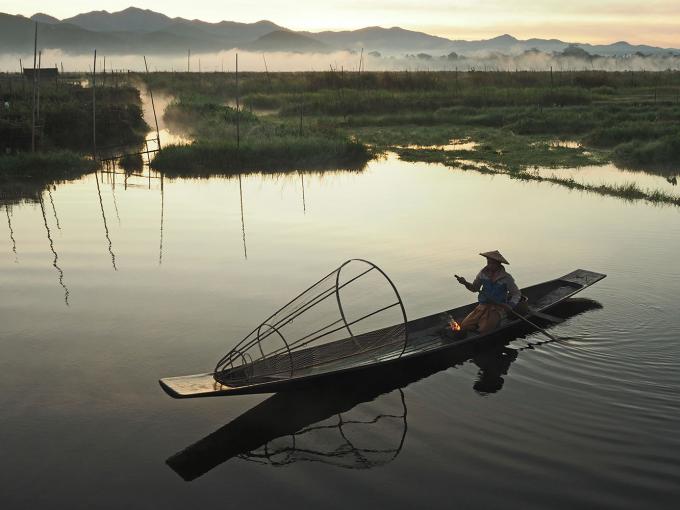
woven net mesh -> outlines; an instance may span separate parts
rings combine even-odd
[[[216,381],[232,386],[245,385],[304,376],[349,368],[358,364],[374,362],[400,355],[406,347],[407,341],[406,317],[402,301],[395,287],[384,272],[368,261],[354,259],[346,262],[294,298],[258,326],[217,363],[214,373]]]
[[[382,395],[375,401],[357,405],[351,410],[307,426],[292,434],[272,439],[258,448],[238,456],[243,460],[278,467],[282,467],[301,462],[311,462],[327,464],[348,469],[369,469],[387,464],[396,458],[402,450],[407,430],[407,408],[403,391],[399,389],[388,394]]]

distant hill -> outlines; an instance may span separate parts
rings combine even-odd
[[[75,25],[86,30],[98,32],[124,32],[128,31],[137,32],[151,32],[162,29],[172,24],[172,19],[165,15],[146,9],[146,10],[133,7],[128,8],[118,12],[110,13],[104,10],[100,11],[94,11],[77,15],[73,17],[65,19],[61,22]]]
[[[358,50],[362,48],[380,52],[393,53],[412,52],[424,50],[440,50],[445,51],[451,44],[450,40],[420,32],[412,31],[396,27],[389,28],[373,27],[368,27],[359,30],[334,32],[326,31],[318,33],[304,32],[303,33],[335,48],[351,49]]]
[[[95,48],[108,54],[169,54],[184,53],[188,48],[196,52],[208,52],[238,48],[249,49],[253,51],[329,52],[339,50],[363,51],[384,56],[401,56],[405,54],[444,55],[454,53],[462,57],[479,57],[505,55],[526,55],[535,51],[560,55],[568,49],[567,55],[584,55],[574,50],[579,49],[591,55],[611,56],[679,54],[680,50],[667,49],[644,45],[632,45],[624,41],[608,45],[595,45],[562,41],[557,39],[536,39],[520,40],[508,34],[485,40],[470,41],[449,39],[396,27],[389,28],[369,27],[351,31],[295,32],[265,20],[254,23],[241,23],[229,21],[214,23],[170,17],[150,10],[131,7],[118,12],[92,11],[61,20],[43,13],[37,13],[30,19],[20,16],[0,13],[0,53],[26,53],[32,51],[34,22],[39,22],[39,44],[41,48],[57,48],[69,53],[89,53]]]
[[[89,53],[95,48],[109,54],[126,54],[133,53],[162,54],[185,53],[189,47],[194,51],[218,51],[252,43],[264,35],[282,29],[277,25],[267,21],[252,23],[222,22],[213,24],[200,21],[192,21],[179,18],[168,18],[160,29],[161,18],[151,16],[150,24],[154,29],[140,28],[138,23],[123,23],[128,17],[116,17],[109,23],[105,22],[108,14],[100,12],[70,18],[88,26],[107,27],[103,30],[91,30],[65,21],[45,22],[38,15],[39,29],[39,44],[41,48],[57,48],[69,53]],[[34,21],[22,16],[16,16],[0,13],[0,53],[29,53],[33,48]],[[147,11],[141,11],[143,16],[147,17]],[[122,30],[122,26],[127,26],[128,30]]]
[[[49,15],[42,13],[37,13],[32,16],[31,17],[30,19],[37,22],[49,24],[60,23],[59,19]]]
[[[323,53],[333,51],[333,48],[311,37],[294,32],[283,30],[277,30],[264,35],[251,43],[241,46],[242,49],[261,52],[272,52],[319,53]]]

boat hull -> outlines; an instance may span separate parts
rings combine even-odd
[[[432,355],[440,354],[443,350],[459,348],[500,338],[509,333],[511,329],[524,326],[525,322],[515,318],[505,319],[496,330],[485,334],[469,334],[466,338],[454,339],[440,333],[446,322],[441,317],[448,315],[459,321],[475,307],[476,302],[460,307],[407,322],[409,334],[409,344],[403,352],[386,353],[379,358],[369,358],[362,360],[354,360],[351,365],[342,365],[328,366],[296,375],[234,386],[223,384],[216,380],[213,373],[196,374],[186,376],[163,378],[159,382],[164,391],[174,398],[192,398],[252,394],[297,390],[333,377],[339,385],[344,376],[356,376],[360,372],[374,371],[377,378],[379,372],[406,369],[406,365],[418,359],[425,362]],[[602,280],[607,275],[579,269],[562,277],[525,288],[522,292],[528,299],[531,312],[528,316],[545,317],[545,311],[563,302],[582,290]]]

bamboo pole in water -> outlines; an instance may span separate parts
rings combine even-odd
[[[35,67],[36,69],[37,47],[37,40],[38,26],[37,21],[35,25],[34,46],[33,79],[32,108],[32,118],[31,141],[31,152],[35,152],[35,125],[36,119],[35,120],[36,85],[36,74]]]
[[[269,89],[271,90],[271,78],[268,71],[268,68],[264,52],[262,55],[264,63],[266,75],[268,82]]]
[[[161,147],[159,131],[159,127],[157,119],[153,94],[151,86],[147,82],[147,87],[149,91],[155,123],[157,136],[157,147],[160,152]],[[149,72],[146,58],[144,55],[144,60],[147,77],[149,74]]]
[[[240,139],[239,104],[239,97],[238,74],[238,53],[236,53],[235,58],[235,73],[236,95],[236,134],[237,150],[240,146]]]
[[[38,51],[38,73],[36,81],[37,85],[36,90],[37,88],[36,95],[37,93],[36,104],[36,122],[39,123],[40,121],[40,85],[41,55],[42,51]],[[35,68],[34,71],[35,73]]]
[[[94,62],[92,72],[92,126],[93,148],[93,157],[96,161],[97,148],[96,143],[96,54],[97,52],[95,48],[94,53]]]

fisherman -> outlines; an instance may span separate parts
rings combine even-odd
[[[495,329],[503,318],[512,311],[524,315],[528,310],[526,302],[511,275],[505,271],[503,264],[510,264],[499,251],[491,251],[479,254],[487,259],[487,264],[478,274],[472,283],[468,282],[465,278],[455,275],[456,279],[471,292],[479,292],[478,300],[480,304],[460,323],[461,331],[466,332],[476,329],[481,335]]]

